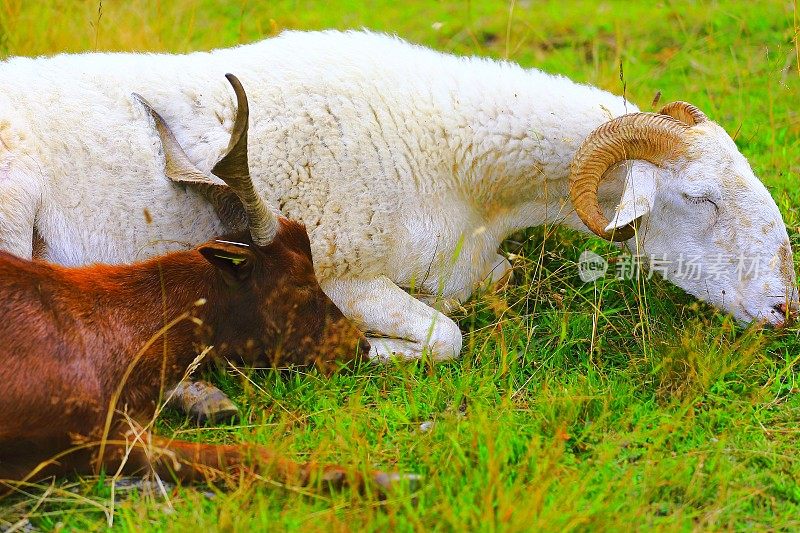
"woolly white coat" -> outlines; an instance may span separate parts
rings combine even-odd
[[[182,55],[116,54],[61,55],[50,58],[14,58],[0,64],[0,247],[27,258],[34,254],[67,265],[101,262],[128,262],[202,242],[225,230],[201,195],[166,179],[161,145],[145,110],[130,96],[134,91],[146,97],[170,125],[191,160],[208,171],[227,146],[236,104],[223,74],[231,72],[241,80],[250,101],[250,166],[256,188],[284,214],[307,224],[318,277],[333,300],[364,329],[388,340],[373,340],[374,357],[396,353],[414,358],[427,346],[438,358],[458,355],[462,337],[455,323],[399,288],[413,288],[419,293],[464,301],[481,281],[500,278],[509,265],[496,251],[502,239],[515,230],[548,222],[561,222],[585,230],[567,202],[569,163],[585,137],[603,122],[637,108],[610,93],[510,63],[446,55],[375,33],[287,32],[278,37],[236,48]],[[763,246],[770,253],[789,243],[776,206],[756,177],[750,204],[767,202],[764,218],[775,225]],[[624,192],[625,172],[618,170],[601,197],[611,213]],[[794,285],[785,278],[755,292],[785,295]],[[774,303],[758,303],[764,310]]]

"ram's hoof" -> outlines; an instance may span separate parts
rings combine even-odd
[[[210,423],[214,424],[229,421],[238,416],[239,412],[237,407],[223,392],[213,385],[204,381],[193,382],[185,381],[180,383],[170,391],[171,398],[168,405],[177,409],[191,418],[199,425]]]

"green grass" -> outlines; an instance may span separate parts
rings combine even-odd
[[[800,397],[798,393],[799,328],[778,331],[740,330],[729,320],[659,279],[638,283],[608,278],[596,285],[579,282],[575,261],[587,245],[605,256],[620,255],[612,246],[568,231],[538,228],[516,236],[504,246],[516,255],[516,282],[501,294],[473,298],[457,317],[466,339],[462,359],[444,364],[363,365],[352,373],[325,378],[315,372],[253,372],[249,377],[218,370],[210,376],[244,408],[244,424],[199,430],[172,414],[160,421],[160,431],[207,442],[260,442],[294,457],[423,474],[426,480],[416,495],[401,491],[386,501],[345,491],[331,495],[301,494],[296,489],[246,482],[226,492],[201,487],[172,490],[164,497],[149,489],[113,495],[105,479],[67,480],[0,502],[0,525],[27,519],[41,529],[99,529],[112,519],[114,528],[189,530],[440,530],[795,529],[800,527]],[[100,49],[188,51],[252,41],[288,28],[368,28],[389,32],[445,51],[510,59],[621,93],[620,62],[628,98],[646,110],[659,90],[662,104],[679,98],[694,103],[730,131],[779,204],[798,251],[800,92],[793,6],[785,1],[733,2],[498,1],[428,2],[215,2],[208,0],[137,2],[83,2],[7,0],[0,7],[0,54],[21,55]],[[435,422],[429,432],[419,430],[424,421]]]

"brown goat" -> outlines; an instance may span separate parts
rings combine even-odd
[[[302,225],[274,215],[252,191],[246,159],[247,108],[244,94],[235,78],[230,77],[240,102],[228,153],[214,169],[244,206],[249,230],[222,237],[192,250],[173,253],[134,265],[67,268],[0,254],[0,480],[36,480],[45,476],[98,471],[140,473],[149,469],[182,482],[256,471],[292,483],[306,484],[316,477],[337,484],[347,479],[343,467],[294,463],[258,446],[200,444],[153,436],[148,429],[167,390],[179,382],[204,346],[213,346],[214,355],[249,362],[266,354],[274,364],[346,362],[369,349],[365,339],[326,296],[315,279],[308,236]],[[372,479],[384,488],[394,477],[376,471]],[[163,142],[174,142],[167,135],[156,119]]]

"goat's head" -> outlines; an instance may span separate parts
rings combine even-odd
[[[276,366],[314,363],[327,371],[335,361],[346,362],[369,351],[369,345],[364,336],[341,312],[322,290],[315,276],[309,240],[304,226],[295,221],[280,217],[274,238],[268,244],[257,244],[249,232],[240,232],[228,235],[200,246],[197,251],[216,269],[215,293],[222,295],[206,305],[216,305],[206,315],[213,317],[210,342],[221,353],[249,363],[265,361]]]
[[[201,246],[197,250],[216,269],[217,291],[225,292],[218,309],[212,309],[208,315],[215,317],[211,339],[218,350],[249,362],[266,359],[274,365],[315,363],[327,370],[333,361],[345,362],[368,352],[370,347],[364,336],[341,312],[322,290],[315,275],[309,238],[304,225],[280,216],[268,206],[254,188],[249,172],[247,148],[249,109],[246,95],[238,79],[227,74],[237,99],[237,109],[228,150],[212,170],[214,177],[205,174],[190,161],[162,117],[140,95],[134,95],[151,114],[160,136],[165,154],[166,173],[172,180],[193,185],[215,202],[220,214],[227,217],[229,223],[242,223],[244,229]]]
[[[578,216],[594,234],[613,241],[626,241],[631,253],[647,255],[660,273],[687,292],[732,314],[741,322],[763,321],[781,325],[798,307],[798,298],[791,250],[785,226],[775,202],[727,133],[690,103],[676,102],[665,106],[660,113],[636,113],[616,118],[602,125],[587,138],[573,160],[569,193]],[[598,197],[598,187],[610,170],[623,163],[628,171],[621,200],[610,220],[602,211]]]

